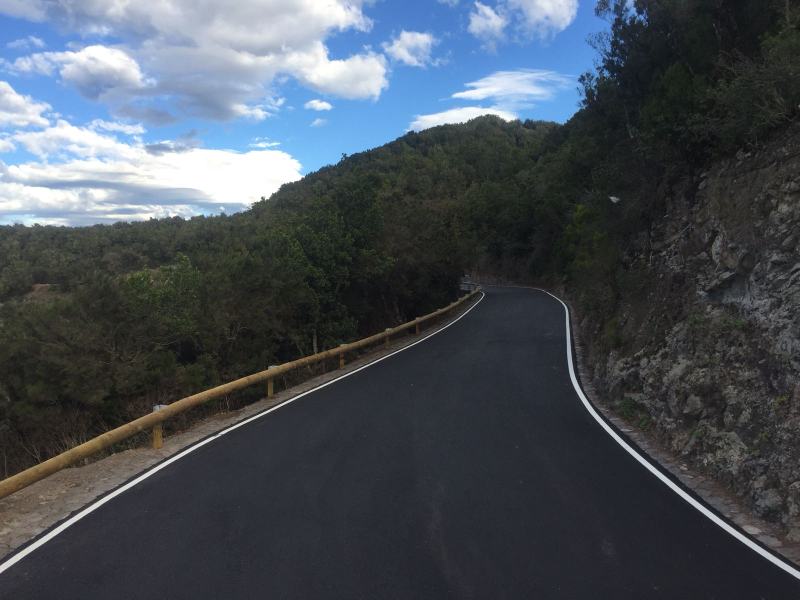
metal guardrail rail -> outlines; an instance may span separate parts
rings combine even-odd
[[[344,367],[346,354],[380,342],[388,347],[391,336],[415,328],[415,334],[419,334],[421,325],[447,313],[478,294],[480,289],[473,290],[447,306],[429,314],[363,339],[279,365],[271,367],[265,370],[198,393],[159,407],[157,411],[138,418],[12,476],[0,481],[0,500],[42,479],[146,430],[152,430],[154,447],[160,447],[163,437],[162,424],[170,418],[210,401],[251,386],[266,382],[268,398],[274,394],[274,378],[293,370],[334,358],[339,358],[339,368]]]

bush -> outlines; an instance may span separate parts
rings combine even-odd
[[[727,77],[722,78],[710,92],[714,107],[710,125],[719,141],[719,150],[723,152],[732,151],[743,144],[756,144],[774,129],[795,119],[800,112],[800,32],[794,27],[787,27],[778,34],[766,37],[762,44],[762,56],[757,60],[738,55],[726,65]]]

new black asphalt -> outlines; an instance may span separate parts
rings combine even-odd
[[[567,371],[563,307],[541,291],[493,288],[475,309],[451,327],[417,345],[306,396],[217,439],[172,464],[97,509],[0,575],[0,599],[250,599],[379,598],[550,599],[791,600],[800,598],[800,582],[748,548],[689,505],[632,458],[593,420],[576,395]]]

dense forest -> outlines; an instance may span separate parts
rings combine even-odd
[[[590,39],[598,54],[595,70],[580,77],[583,97],[581,109],[564,125],[532,121],[507,123],[494,117],[412,133],[382,147],[349,157],[289,185],[240,214],[77,228],[0,226],[0,452],[6,475],[146,411],[149,407],[420,315],[455,298],[462,274],[474,270],[520,281],[558,282],[567,286],[585,311],[610,311],[631,276],[620,261],[627,243],[661,215],[658,189],[702,169],[712,160],[758,144],[796,119],[800,110],[800,11],[797,1],[599,0],[596,11],[609,22],[609,30]]]

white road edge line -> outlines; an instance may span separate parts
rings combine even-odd
[[[538,288],[529,288],[543,292],[555,299],[563,306],[565,311],[567,359],[571,381],[578,396],[586,409],[612,438],[643,466],[689,504],[725,531],[745,545],[790,575],[800,580],[800,571],[780,558],[763,548],[720,517],[694,498],[664,474],[639,453],[621,437],[617,433],[597,412],[593,406],[588,400],[578,382],[573,364],[572,349],[571,344],[572,340],[569,309],[561,299],[548,291]]]
[[[149,469],[127,483],[114,490],[107,495],[89,505],[7,560],[0,565],[0,575],[33,552],[83,518],[111,500],[173,463],[210,442],[270,413],[279,409],[303,397],[372,366],[427,340],[431,337],[440,333],[459,321],[475,308],[485,297],[485,293],[481,292],[480,298],[462,314],[449,323],[416,341],[349,372],[289,399],[280,404],[245,419],[202,440]]]

